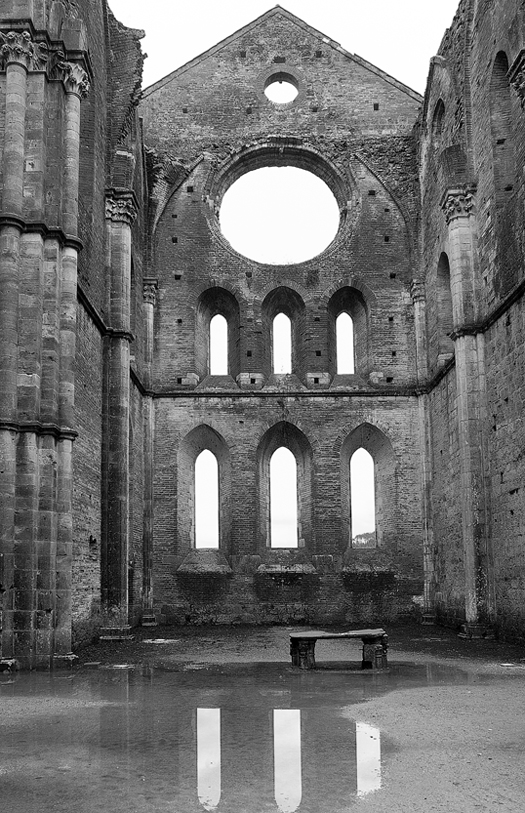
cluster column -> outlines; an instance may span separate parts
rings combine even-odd
[[[25,667],[48,666],[53,654],[66,654],[71,651],[72,489],[72,444],[74,437],[74,370],[76,319],[77,258],[80,245],[77,234],[80,127],[80,100],[90,90],[86,72],[80,64],[67,61],[42,43],[32,41],[29,32],[11,31],[0,35],[0,67],[6,70],[6,128],[2,170],[4,185],[0,214],[0,467],[0,549],[2,553],[3,620],[2,657],[14,657]],[[64,121],[60,135],[63,196],[58,198],[47,173],[46,130],[50,120]],[[50,222],[45,199],[50,192],[63,203]],[[50,83],[61,82],[64,94],[50,94]],[[53,104],[62,105],[63,117],[58,116]]]
[[[110,282],[110,324],[105,343],[104,483],[102,554],[102,598],[105,615],[105,633],[112,637],[128,633],[129,492],[129,429],[130,407],[130,343],[133,337],[130,331],[131,241],[131,228],[138,211],[133,194],[126,192],[107,196],[106,211],[108,262],[107,270]]]
[[[21,236],[24,230],[23,211],[23,171],[24,167],[27,87],[27,78],[34,54],[34,47],[28,33],[11,32],[0,35],[0,56],[6,71],[5,138],[2,166],[3,188],[0,215],[0,468],[0,545],[3,599],[1,656],[8,659],[18,654],[19,647],[15,646],[15,607],[19,644],[29,658],[33,647],[34,609],[35,548],[33,539],[23,539],[25,530],[15,523],[17,487],[19,301],[20,253]],[[30,472],[26,470],[23,475],[30,479]],[[15,540],[15,526],[20,527]]]
[[[479,327],[479,301],[476,241],[475,187],[464,187],[446,190],[442,205],[448,227],[450,271],[454,330],[457,401],[458,438],[461,481],[459,485],[461,503],[465,582],[465,624],[463,635],[470,637],[485,636],[494,618],[493,570],[490,559],[488,519],[487,460],[484,426],[486,411],[486,393],[484,336]]]

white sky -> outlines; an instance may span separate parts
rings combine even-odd
[[[348,51],[359,55],[419,92],[424,92],[430,58],[436,53],[445,30],[451,23],[460,0],[284,0],[280,5],[340,44]],[[109,0],[109,4],[117,18],[126,25],[146,30],[146,37],[142,42],[143,49],[148,55],[145,65],[144,86],[152,84],[230,35],[276,5],[272,0],[147,0]]]

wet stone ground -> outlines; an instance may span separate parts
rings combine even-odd
[[[417,626],[390,629],[389,669],[384,674],[360,671],[360,641],[323,641],[316,644],[317,671],[303,672],[290,667],[288,628],[158,628],[138,630],[133,643],[103,643],[83,651],[71,672],[0,674],[0,809],[21,812],[193,813],[199,811],[238,813],[316,813],[440,811],[444,813],[504,810],[512,813],[525,810],[525,648],[492,642],[459,640],[451,631]]]

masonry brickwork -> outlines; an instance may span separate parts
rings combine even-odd
[[[517,0],[463,0],[431,64],[424,98],[278,6],[143,92],[141,32],[122,27],[103,0],[5,0],[0,13],[0,511],[1,655],[29,667],[46,666],[99,633],[124,634],[145,615],[173,623],[309,623],[382,624],[422,615],[459,628],[463,634],[523,638],[525,579],[522,520],[524,359],[523,331],[525,6]],[[291,265],[265,265],[238,255],[221,234],[219,215],[223,195],[240,176],[265,166],[295,166],[316,174],[331,188],[340,210],[339,230],[332,244],[316,258]],[[281,445],[294,452],[298,474],[298,548],[271,548],[269,488],[270,455]],[[351,542],[350,457],[361,446],[375,459],[377,545],[362,549]],[[219,549],[200,549],[195,540],[195,460],[207,448],[218,458],[220,492]],[[293,339],[293,373],[277,376],[271,369],[272,320],[280,312],[291,318]],[[335,320],[342,311],[351,314],[356,336],[355,373],[337,375]],[[218,313],[228,321],[228,375],[209,375],[209,322]],[[299,91],[293,103],[275,104],[263,92],[274,79],[289,81]]]

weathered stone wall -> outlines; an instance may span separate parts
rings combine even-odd
[[[145,92],[141,105],[146,143],[157,151],[151,202],[158,207],[153,238],[153,261],[159,288],[156,314],[153,383],[156,393],[154,566],[155,604],[165,618],[178,621],[353,621],[358,623],[410,615],[422,595],[422,505],[418,486],[421,448],[414,387],[417,380],[414,316],[410,287],[418,263],[414,228],[417,188],[413,125],[420,97],[368,64],[341,51],[284,10],[275,10]],[[341,208],[341,227],[333,244],[318,258],[291,266],[261,265],[235,253],[221,235],[217,215],[223,193],[243,173],[265,165],[294,165],[316,173],[329,184]],[[268,522],[268,459],[274,443],[289,445],[299,462],[300,548],[286,552],[270,549]],[[378,549],[358,552],[350,547],[349,456],[359,444],[350,437],[355,430],[366,436],[378,470]],[[195,458],[204,447],[218,456],[221,473],[221,559],[194,550],[193,482]],[[353,302],[366,316],[356,323],[357,368],[354,376],[335,376],[335,316]],[[271,373],[271,319],[283,308],[294,322],[294,374],[281,378]],[[229,376],[208,376],[207,346],[210,317],[222,312],[229,322]],[[281,72],[299,87],[295,102],[276,106],[264,96],[265,82]],[[300,571],[284,576],[266,571],[292,566]],[[173,180],[168,192],[165,179],[171,171]],[[167,158],[177,159],[169,170]]]
[[[382,611],[389,619],[409,615],[414,611],[414,601],[422,592],[421,517],[418,496],[419,464],[416,401],[408,398],[394,405],[385,397],[372,405],[366,400],[354,398],[350,409],[346,398],[290,398],[271,398],[262,396],[216,397],[211,411],[208,398],[158,399],[156,415],[157,434],[155,454],[155,604],[165,618],[179,622],[212,620],[257,622],[293,620],[378,622]],[[267,507],[261,499],[263,484],[258,473],[266,432],[281,421],[284,411],[289,433],[296,427],[304,433],[312,451],[312,526],[301,547],[291,551],[271,550],[268,546]],[[393,445],[393,460],[383,475],[394,485],[391,496],[394,511],[382,528],[382,544],[376,550],[351,550],[343,513],[344,483],[348,481],[348,460],[344,454],[344,440],[363,422],[380,428]],[[223,505],[221,547],[234,574],[188,573],[180,569],[192,548],[192,464],[203,446],[210,448],[219,456]],[[266,574],[264,566],[308,565],[305,572],[289,574],[289,583],[279,584],[279,574]],[[217,435],[217,448],[202,436],[207,425]],[[331,416],[322,422],[315,419],[321,409]],[[218,583],[216,596],[204,586]]]
[[[523,348],[520,337],[523,285],[524,186],[523,177],[524,118],[520,90],[523,41],[523,4],[515,1],[489,3],[461,1],[454,23],[445,35],[438,55],[432,62],[425,103],[421,144],[422,220],[428,320],[429,365],[431,376],[447,365],[464,332],[477,338],[459,368],[458,358],[431,396],[433,534],[435,547],[436,607],[441,618],[455,624],[462,619],[462,606],[470,569],[474,578],[483,581],[489,623],[503,635],[519,635],[523,622],[523,519],[515,504],[519,496],[523,474],[520,448],[523,444],[520,410],[524,395]],[[481,394],[462,402],[467,420],[477,422],[481,457],[473,499],[484,506],[485,544],[474,553],[474,565],[468,561],[469,551],[461,540],[462,509],[465,524],[463,483],[458,460],[458,381]],[[456,290],[447,215],[441,206],[445,192],[455,187],[471,191],[475,224],[473,248],[473,286],[468,294]],[[452,275],[452,296],[447,300],[443,293]]]

